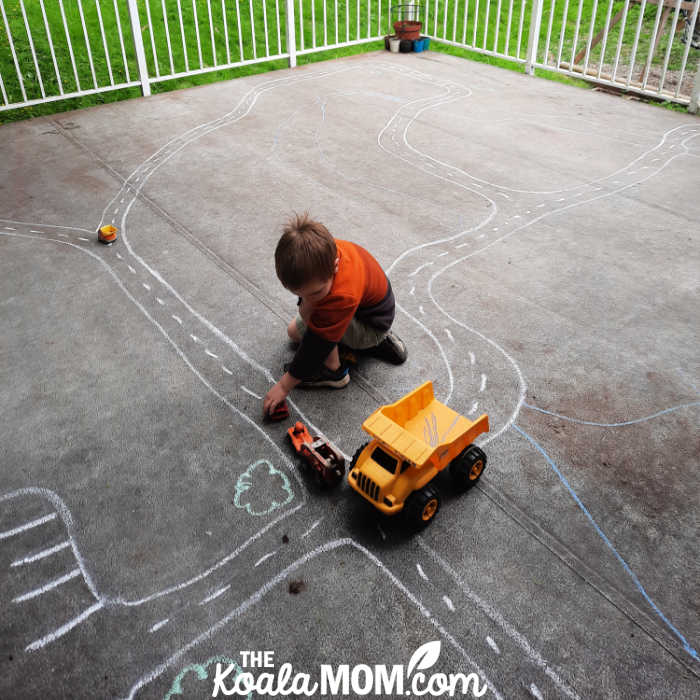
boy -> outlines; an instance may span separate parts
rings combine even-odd
[[[298,297],[299,315],[288,325],[288,337],[299,346],[292,362],[285,366],[285,374],[264,397],[263,414],[272,413],[295,386],[343,388],[350,380],[348,369],[341,362],[338,351],[339,342],[353,349],[363,350],[395,364],[403,363],[407,356],[405,345],[390,329],[395,313],[395,301],[389,281],[379,264],[365,249],[351,242],[334,239],[325,226],[306,215],[295,215],[284,228],[275,252],[276,273],[283,286]]]

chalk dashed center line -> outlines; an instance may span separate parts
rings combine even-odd
[[[434,261],[430,261],[421,265],[413,272],[409,274],[409,278],[415,275],[423,269],[434,264]]]
[[[148,631],[152,633],[155,632],[161,628],[169,622],[169,618],[160,621],[152,626]]]
[[[486,386],[487,379],[486,375],[482,373],[481,376],[481,383],[480,387],[479,392],[483,392]]]
[[[173,314],[171,314],[172,318],[179,324],[182,325],[183,323],[182,319],[178,316]]]
[[[497,655],[500,655],[500,650],[499,648],[493,639],[489,636],[486,637],[486,642]]]
[[[222,370],[229,375],[233,375],[233,372],[223,365],[221,365]]]
[[[217,359],[218,359],[218,355],[215,354],[209,350],[210,349],[205,348],[205,353],[211,357]]]
[[[142,282],[142,286],[148,291],[152,290],[151,289],[151,286],[144,282]]]
[[[450,330],[451,329],[445,328],[445,331],[449,339],[452,343],[455,343],[455,340]]]
[[[322,519],[318,519],[320,520],[315,521],[308,530],[304,532],[301,536],[302,539],[306,537],[321,523]]]
[[[246,387],[242,385],[240,386],[241,390],[242,390],[253,397],[259,400],[261,400],[263,396],[260,396]]]
[[[264,555],[254,564],[254,568],[258,567],[261,564],[268,559],[275,555],[279,550],[275,550],[272,552],[270,552]]]
[[[228,584],[210,595],[206,597],[201,601],[200,601],[199,605],[203,605],[208,603],[222,595],[231,587],[231,584]]]
[[[416,563],[416,567],[419,574],[421,578],[427,582],[430,582],[429,578],[428,578],[420,564],[421,563]]]
[[[451,612],[455,612],[455,607],[453,603],[450,598],[446,595],[443,595],[442,599],[445,604]]]
[[[132,274],[136,274],[136,270],[130,265],[128,265],[129,270]]]
[[[191,339],[196,343],[200,343],[200,339],[194,334],[190,334]]]
[[[472,406],[468,413],[468,415],[471,415],[475,413],[478,407],[478,401],[474,401],[476,402],[473,402]]]

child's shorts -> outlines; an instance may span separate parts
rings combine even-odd
[[[383,331],[364,323],[353,317],[348,327],[340,342],[348,347],[352,349],[361,350],[370,348],[375,346],[382,342],[390,331]],[[301,316],[297,315],[295,321],[296,327],[301,337],[306,332],[307,327]]]

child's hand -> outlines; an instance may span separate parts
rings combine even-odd
[[[300,381],[287,372],[283,376],[267,393],[263,400],[263,416],[266,416],[273,412],[278,405],[284,401],[290,392]]]
[[[283,387],[281,382],[279,382],[273,386],[263,399],[263,415],[266,416],[272,413],[278,405],[285,400],[289,392]]]

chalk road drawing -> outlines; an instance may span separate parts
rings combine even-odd
[[[437,419],[433,411],[431,413],[430,418],[426,417],[424,420],[424,429],[423,433],[425,442],[432,447],[436,447],[438,445],[439,437]]]
[[[250,466],[244,473],[240,475],[236,483],[235,490],[234,505],[238,508],[245,509],[250,515],[259,516],[265,516],[291,502],[294,496],[289,480],[283,472],[277,469],[267,459],[261,459]],[[256,495],[256,500],[261,502],[268,501],[269,505],[265,508],[255,507],[251,500],[251,494],[256,487],[263,495]],[[270,479],[266,479],[265,476],[279,477],[280,483],[272,488],[269,483]],[[263,471],[265,466],[267,470],[262,478],[258,474],[257,479],[263,483],[256,485],[256,472]],[[271,492],[273,494],[280,493],[280,501],[275,494],[270,497]]]
[[[234,670],[227,680],[234,681],[243,671],[236,661],[226,656],[215,656],[208,659],[202,664],[192,664],[186,667],[176,676],[170,689],[163,700],[170,700],[175,696],[182,695],[183,691],[183,681],[189,674],[193,674],[200,681],[205,681],[209,679],[209,675],[208,671],[210,667],[220,664],[225,667],[233,664]],[[212,686],[207,685],[206,690],[202,695],[209,696],[212,690]],[[252,700],[253,696],[252,692],[245,697],[249,700]]]
[[[225,125],[231,121],[236,121],[232,118],[227,120],[225,119],[216,120],[212,122],[196,127],[188,132],[180,138],[181,140],[174,139],[169,142],[159,151],[153,156],[149,159],[152,164],[161,159],[164,155],[168,156],[163,161],[168,160],[180,150],[185,147],[189,143],[199,138],[210,131]],[[132,205],[135,200],[136,196],[145,182],[155,170],[159,167],[160,163],[154,167],[152,169],[148,174],[148,177],[144,177],[142,181],[137,188],[130,184],[129,185],[129,180],[135,176],[137,172],[139,175],[132,182],[137,182],[142,179],[141,176],[145,174],[148,170],[149,166],[147,161],[137,168],[127,181],[126,181],[124,186],[118,195],[111,201],[115,202],[118,197],[122,194],[124,194],[127,192],[130,194],[135,193],[134,198],[130,203],[126,211],[123,215],[122,219],[122,223],[125,224],[127,214]],[[240,112],[236,115],[235,110],[227,115],[227,117],[236,116],[239,118],[245,114],[247,114],[255,103],[259,94],[260,94],[266,89],[271,89],[275,86],[281,84],[286,84],[290,79],[281,79],[276,81],[269,81],[272,85],[269,87],[267,87],[268,83],[264,83],[263,86],[259,86],[252,91],[254,93],[254,99],[248,99],[247,102],[245,98],[238,104],[248,108],[246,110],[242,115]],[[468,257],[472,256],[467,256],[460,259],[449,265],[443,269],[436,272],[430,280],[428,287],[428,291],[430,299],[434,302],[435,305],[444,315],[449,317],[445,311],[439,307],[432,294],[432,283],[435,278],[439,275],[443,274],[443,272],[454,264],[464,261]],[[125,240],[128,249],[130,254],[140,263],[147,269],[156,280],[161,281],[165,284],[167,284],[158,273],[147,265],[142,259],[135,255],[128,243],[129,242]],[[406,125],[404,129],[404,142],[406,146],[412,150],[418,152],[406,141],[406,133],[409,127],[413,120],[417,118],[420,113],[426,110],[421,110],[412,116],[411,120]],[[455,176],[459,174],[458,169],[453,168],[441,162],[431,158],[431,160],[434,162],[429,164],[433,168],[433,163],[436,165],[441,165],[444,167],[451,168],[451,172],[449,174],[450,178],[454,178]],[[211,325],[207,325],[210,323],[206,319],[202,319],[202,317],[189,307],[189,305],[185,304],[186,308],[199,320],[212,331]],[[305,77],[306,80],[311,79],[316,79],[320,76],[334,74],[340,71],[330,71],[325,73],[319,73]],[[231,347],[236,345],[230,339],[226,338],[220,338],[224,334],[219,335],[221,332],[215,329],[215,335],[225,342]],[[438,343],[441,353],[446,362],[448,371],[450,374],[450,381],[451,379],[451,373],[450,364],[445,355],[440,344]],[[522,376],[519,370],[511,358],[508,358],[514,366],[521,381],[520,385],[522,390],[524,384],[524,380],[522,380]],[[437,342],[437,340],[435,337],[427,327],[419,324],[426,333],[430,337]],[[432,84],[437,85],[444,87],[448,85],[450,81],[446,81],[442,83],[432,80]],[[480,336],[486,340],[490,343],[500,351],[503,349],[484,336]],[[517,405],[510,422],[509,423],[513,421],[519,409],[522,402]],[[476,332],[469,328],[465,325],[458,322],[456,323],[469,332]],[[670,161],[669,160],[655,172],[651,174],[657,174],[661,170],[667,166]],[[431,109],[438,106],[439,102],[435,102],[432,104],[427,106],[425,109]],[[173,315],[173,318],[182,326],[182,319]],[[494,243],[480,249],[476,251],[472,254],[476,254],[481,252]],[[170,149],[170,153],[165,150],[173,144],[178,147],[177,149],[173,148]],[[527,224],[528,226],[534,223],[540,219],[545,217],[539,217],[538,219],[534,219]],[[467,91],[461,94],[456,96],[458,98],[467,94],[471,94]],[[477,230],[486,224],[483,222],[473,230]],[[185,137],[190,135],[194,135],[188,141],[184,141]],[[458,238],[462,235],[464,235],[464,232],[461,232],[452,238]],[[246,361],[250,358],[243,357],[243,353],[237,353]],[[402,587],[402,584],[396,578],[395,583],[401,587]],[[475,187],[482,187],[482,185],[475,183],[471,183]],[[663,137],[665,142],[667,135],[671,133],[676,130],[672,130]],[[508,236],[504,236],[493,242],[495,243]],[[498,434],[499,434],[509,426],[505,425]],[[125,197],[122,197],[120,201],[123,205]],[[435,242],[424,245],[424,247],[435,244]],[[586,203],[586,201],[580,201],[577,205]],[[420,270],[417,268],[413,274],[417,274]],[[379,566],[381,566],[381,562],[377,559],[376,561]],[[501,696],[492,688],[497,697]],[[130,271],[135,272],[135,270],[130,266]],[[470,352],[472,359],[472,365],[474,361],[473,356]],[[324,104],[324,120],[325,118],[325,102]],[[582,196],[585,192],[581,192],[578,196]],[[489,215],[487,222],[493,217]],[[510,235],[516,231],[512,231],[506,235]],[[388,69],[385,65],[382,69],[386,70]],[[177,298],[183,301],[182,298],[177,295]],[[452,391],[452,386],[450,386],[450,396]],[[293,495],[290,491],[290,501]],[[180,587],[174,587],[169,590],[173,590]],[[97,606],[93,606],[96,610],[99,606],[99,603]],[[533,683],[531,688],[537,688]],[[425,75],[421,75],[422,79],[425,79]],[[651,153],[654,149],[652,149],[646,153]],[[268,528],[264,528],[259,532],[262,532]],[[106,212],[110,205],[109,204],[105,210]],[[519,218],[519,216],[517,215],[512,218]],[[396,68],[392,66],[392,70],[396,70]],[[311,530],[315,527],[317,523],[315,523]],[[43,224],[34,224],[36,225],[43,226]],[[498,436],[496,435],[491,437],[491,439]],[[519,190],[508,190],[516,192]],[[311,531],[310,530],[304,534],[308,534]],[[137,601],[137,604],[142,602],[144,601]],[[507,195],[501,195],[506,198],[507,198]],[[638,160],[644,156],[640,156],[637,160]],[[373,556],[368,552],[367,552],[369,556]],[[659,160],[657,157],[654,162]],[[93,230],[88,232],[92,234]],[[86,573],[84,570],[83,572],[84,576]],[[85,612],[92,612],[92,608],[91,610]],[[447,178],[441,177],[442,180]],[[494,209],[493,216],[496,212]],[[118,210],[115,210],[115,214],[116,214]],[[346,70],[353,70],[351,69],[343,69]],[[629,173],[629,165],[628,168],[628,175]],[[617,172],[622,172],[623,169]],[[427,265],[422,266],[427,268]],[[620,189],[627,189],[624,187]],[[526,228],[524,226],[519,228]],[[166,286],[171,289],[169,285]],[[254,366],[256,364],[251,362]],[[602,178],[601,181],[606,179]],[[120,259],[122,258],[117,254]],[[409,74],[406,71],[405,74]],[[448,99],[443,101],[449,101]],[[490,182],[485,184],[491,184]],[[550,213],[556,213],[555,211]],[[450,238],[445,240],[451,240]],[[450,340],[454,340],[451,337]],[[264,462],[266,460],[260,460]],[[297,508],[293,509],[297,511]],[[81,569],[83,568],[81,563]],[[647,166],[641,166],[644,167],[649,167]],[[561,191],[566,191],[564,190],[558,190]],[[543,194],[548,194],[546,193],[540,193]],[[442,632],[444,630],[439,630]],[[213,128],[210,126],[213,125]],[[146,288],[146,285],[143,286]],[[577,186],[577,188],[581,186]],[[632,185],[628,185],[628,187]],[[522,190],[519,192],[523,192]],[[561,209],[558,211],[562,211]],[[405,251],[408,253],[409,251]],[[410,314],[406,314],[410,316]],[[394,576],[390,574],[390,576]],[[443,634],[447,634],[446,632]],[[591,201],[593,200],[586,200]],[[77,549],[76,554],[77,556]],[[449,330],[448,333],[449,336]]]

